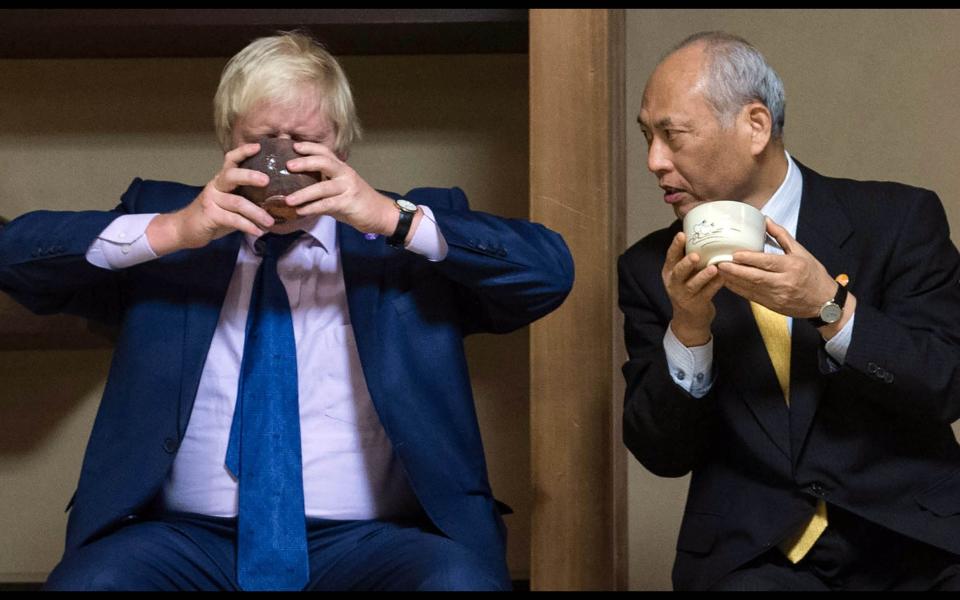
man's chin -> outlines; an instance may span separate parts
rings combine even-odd
[[[682,220],[689,211],[705,202],[706,201],[695,200],[691,201],[681,202],[673,205],[673,209],[678,219]]]
[[[298,217],[294,219],[275,218],[276,222],[273,226],[267,229],[268,233],[282,234],[291,233],[296,230],[304,228],[304,224],[307,219],[306,217]]]

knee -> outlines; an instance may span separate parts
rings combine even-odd
[[[503,580],[490,570],[471,557],[459,556],[455,555],[438,562],[422,580],[416,591],[511,591],[510,583]]]
[[[52,572],[43,586],[43,591],[127,591],[131,589],[129,581],[123,569],[107,564],[92,564],[88,561],[65,559]]]

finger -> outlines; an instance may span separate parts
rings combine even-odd
[[[214,180],[214,186],[218,191],[229,194],[234,191],[237,187],[244,186],[264,187],[269,184],[269,176],[264,173],[255,170],[232,167],[221,171]]]
[[[678,262],[684,258],[685,245],[686,235],[681,231],[675,235],[667,251],[664,266],[664,270],[667,272],[672,272],[675,268]]]
[[[317,155],[339,160],[339,158],[333,150],[324,144],[316,142],[304,141],[294,143],[294,148],[299,154],[306,155]]]
[[[287,169],[291,172],[314,173],[320,173],[329,178],[334,178],[340,175],[344,172],[345,163],[333,156],[327,155],[309,155],[289,160],[286,164]]]
[[[224,221],[226,226],[232,229],[241,231],[248,234],[259,237],[261,235],[263,235],[270,226],[260,227],[254,222],[237,213],[225,211]]]
[[[689,287],[692,278],[699,274],[699,260],[696,254],[687,255],[687,256],[676,265],[673,272],[673,276],[675,280],[680,282]]]
[[[336,216],[337,209],[341,204],[333,202],[330,198],[325,198],[312,201],[295,207],[296,214],[301,217],[306,216],[332,214]]]
[[[259,226],[256,221],[243,214],[238,206],[241,201],[253,205],[247,200],[240,197],[224,194],[212,202],[205,212],[219,230],[237,230],[257,236],[261,235],[268,226]],[[272,217],[267,216],[272,226]]]
[[[705,300],[712,300],[712,299],[720,289],[724,287],[725,281],[718,271],[718,275],[705,284],[699,293],[700,296]]]
[[[753,267],[759,269],[772,272],[780,272],[784,270],[784,257],[780,255],[753,251],[738,251],[733,253],[734,263]]]
[[[264,209],[244,197],[232,194],[224,194],[216,199],[216,203],[225,213],[241,216],[244,220],[262,228],[267,228],[272,227],[275,223],[275,219]]]
[[[258,153],[260,149],[259,143],[246,143],[248,144],[243,144],[229,151],[225,155],[224,167],[227,168],[234,167],[238,165],[244,160]]]
[[[305,187],[290,194],[285,197],[285,203],[290,206],[295,206],[304,205],[316,201],[341,194],[345,191],[345,187],[343,183],[337,180],[329,179]]]
[[[719,274],[719,271],[715,265],[708,265],[707,267],[698,272],[687,281],[686,285],[688,290],[694,295],[700,294],[709,286],[715,284],[717,280],[721,280],[720,284],[722,287],[722,279]]]
[[[724,282],[723,286],[725,287],[735,294],[750,301],[756,301],[754,292],[754,288],[742,284],[742,283],[724,278]]]
[[[776,275],[772,272],[747,265],[730,262],[725,262],[717,265],[725,280],[739,284],[747,284],[755,286],[762,285],[770,285]]]
[[[796,252],[798,244],[795,239],[791,236],[787,230],[772,220],[768,216],[766,219],[766,230],[776,241],[785,254],[792,254]]]

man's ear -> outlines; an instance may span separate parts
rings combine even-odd
[[[741,114],[743,121],[749,132],[751,151],[755,157],[763,153],[769,144],[772,136],[772,116],[768,108],[760,102],[751,102],[744,107]]]

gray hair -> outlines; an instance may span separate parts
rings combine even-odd
[[[782,139],[785,114],[785,98],[783,84],[779,76],[755,47],[740,37],[720,31],[706,31],[691,35],[671,50],[667,55],[697,43],[703,43],[707,59],[704,95],[724,127],[729,127],[738,111],[749,102],[758,101],[766,106],[772,117],[772,139]]]

